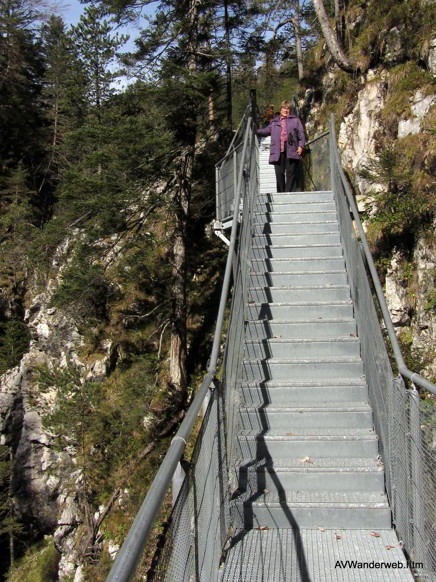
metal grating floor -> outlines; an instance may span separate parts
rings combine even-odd
[[[263,530],[237,531],[222,570],[221,582],[394,582],[413,582],[413,577],[406,564],[406,560],[393,530],[381,530],[376,532],[352,530],[295,530],[287,529],[275,530]],[[345,563],[354,561],[367,566],[361,567],[356,564]],[[380,534],[377,538],[372,533]]]

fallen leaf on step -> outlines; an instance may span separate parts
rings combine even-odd
[[[259,526],[254,529],[262,531],[266,530],[269,530],[269,527],[267,526]]]
[[[273,336],[273,339],[278,339],[282,337],[283,336],[275,335],[277,336]]]
[[[377,532],[371,532],[370,535],[374,537],[381,537],[379,533]]]
[[[298,459],[298,461],[305,463],[314,463],[314,461],[308,456],[307,456],[302,459]]]
[[[350,337],[357,337],[357,335],[353,333],[352,334],[351,332]]]
[[[248,303],[251,304],[255,304],[255,301],[253,300],[249,300]]]
[[[396,546],[394,545],[387,545],[386,544],[385,549],[390,550],[396,548]]]
[[[337,540],[342,539],[342,535],[335,533],[335,539]]]
[[[325,530],[325,528],[319,527],[318,530],[322,532],[326,531]]]
[[[295,436],[295,433],[291,432],[288,432],[286,436]]]

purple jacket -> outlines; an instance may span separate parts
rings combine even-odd
[[[288,134],[292,134],[292,145],[289,145],[289,138],[287,143],[285,143],[285,150],[288,158],[299,159],[301,158],[296,151],[298,147],[304,147],[305,143],[304,130],[300,120],[296,115],[291,115],[286,119]],[[271,135],[271,140],[269,162],[271,164],[278,162],[280,157],[280,117],[278,116],[273,118],[268,126],[262,129],[257,129],[257,135],[262,136],[267,136]]]

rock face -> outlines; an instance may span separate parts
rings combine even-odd
[[[434,360],[435,330],[436,324],[434,314],[429,307],[429,297],[434,295],[434,281],[433,277],[436,260],[435,250],[426,239],[419,239],[413,254],[413,278],[403,273],[404,260],[398,252],[394,252],[385,280],[385,295],[394,325],[398,328],[407,329],[413,340],[413,350],[424,354],[425,368],[416,371],[432,378],[436,375],[436,364]],[[382,192],[383,184],[370,184],[358,174],[372,160],[377,159],[377,133],[383,130],[380,121],[380,114],[384,106],[387,82],[389,78],[389,71],[377,71],[377,78],[374,72],[369,71],[366,84],[358,94],[352,113],[345,117],[340,126],[338,142],[344,167],[352,172],[359,193],[366,197],[372,188]],[[435,95],[426,96],[419,90],[411,98],[411,116],[407,119],[400,120],[398,130],[398,139],[421,131],[422,120],[436,102]]]
[[[359,93],[356,104],[352,112],[342,120],[338,137],[338,145],[341,151],[342,164],[352,171],[360,194],[365,195],[369,192],[369,186],[366,180],[359,176],[359,172],[365,168],[371,160],[376,157],[376,134],[380,129],[379,116],[384,104],[386,89],[386,75],[382,74],[376,81],[374,72],[370,71],[367,77],[367,83]]]
[[[398,137],[401,138],[411,134],[419,133],[421,129],[421,122],[432,106],[432,105],[436,103],[436,98],[434,95],[424,96],[421,91],[417,91],[413,98],[411,107],[412,117],[405,120],[400,120],[398,127]]]
[[[71,364],[80,370],[83,380],[103,380],[113,363],[115,353],[111,341],[104,344],[102,357],[88,365],[79,357],[79,349],[83,342],[83,338],[72,320],[59,310],[50,305],[51,297],[60,279],[51,279],[43,293],[35,294],[24,316],[31,332],[30,350],[23,357],[19,365],[0,376],[0,429],[1,443],[11,447],[13,458],[12,486],[16,513],[37,535],[54,533],[55,543],[62,555],[59,566],[59,580],[75,574],[77,567],[77,555],[76,533],[81,517],[76,495],[81,485],[81,476],[75,465],[75,450],[61,451],[55,449],[54,435],[43,424],[43,417],[54,408],[56,400],[56,386],[42,392],[38,386],[35,370],[38,366],[65,367]],[[67,263],[66,254],[70,245],[66,244],[58,251],[53,266],[59,270]],[[76,577],[80,580],[81,572],[80,568]]]

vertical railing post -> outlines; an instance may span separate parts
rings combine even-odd
[[[216,220],[222,220],[219,204],[219,200],[220,192],[219,188],[220,174],[220,170],[219,166],[215,166],[215,182],[216,202]]]
[[[254,128],[257,128],[258,123],[257,114],[257,106],[256,89],[250,89],[251,112],[251,116],[254,123]]]
[[[172,478],[172,507],[174,507],[183,484],[186,474],[182,467],[180,462],[179,462],[175,471]]]
[[[410,461],[411,465],[410,469],[411,485],[412,489],[410,497],[412,505],[411,528],[411,550],[413,547],[413,561],[426,562],[423,558],[427,558],[423,545],[427,542],[424,535],[424,515],[421,496],[424,490],[422,484],[423,472],[421,460],[421,448],[420,396],[414,385],[410,393]]]

